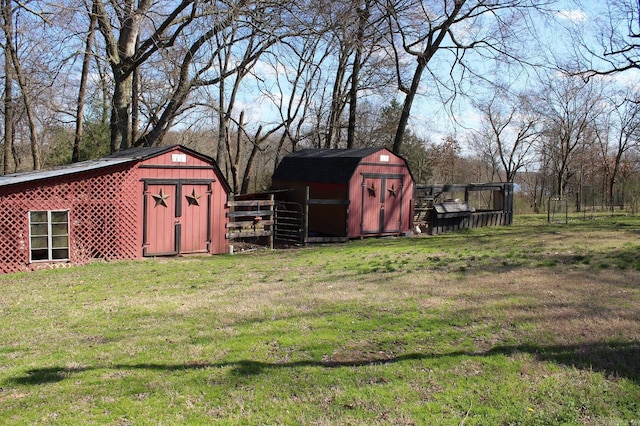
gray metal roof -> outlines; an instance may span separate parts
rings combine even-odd
[[[175,146],[133,148],[115,153],[109,156],[98,159],[80,162],[45,170],[33,171],[18,173],[0,176],[0,187],[41,180],[94,170],[105,168],[121,164],[143,160],[163,153],[171,150],[176,147]]]

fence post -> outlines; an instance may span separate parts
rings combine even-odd
[[[308,240],[309,220],[309,206],[308,202],[310,195],[310,190],[309,186],[306,186],[305,189],[304,205],[303,218],[303,242],[306,246]]]
[[[271,213],[270,218],[273,223],[273,225],[271,225],[271,231],[269,239],[270,249],[272,250],[274,249],[275,229],[275,201],[274,194],[271,194],[269,199],[271,206],[270,204]]]

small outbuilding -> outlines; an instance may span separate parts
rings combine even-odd
[[[362,148],[358,149],[306,149],[287,155],[277,167],[272,178],[272,188],[278,191],[279,199],[300,204],[306,213],[306,242],[336,240],[374,236],[399,235],[408,233],[412,230],[414,181],[405,159],[384,148]]]
[[[85,263],[96,258],[108,260],[126,259],[194,253],[225,253],[228,247],[225,233],[227,203],[230,187],[213,159],[185,147],[176,145],[165,147],[142,147],[123,151],[104,158],[77,163],[50,170],[29,172],[0,176],[0,272],[4,273]]]

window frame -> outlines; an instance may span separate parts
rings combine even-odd
[[[29,210],[28,215],[29,239],[29,263],[68,261],[70,260],[70,229],[69,210],[59,209],[57,210]],[[38,247],[34,248],[34,238],[41,240],[46,237],[46,247]],[[34,214],[42,213],[46,214],[46,221],[35,221]],[[46,227],[46,234],[34,234],[34,230],[36,226],[41,228]],[[66,217],[64,221],[54,221],[54,215],[64,213]],[[41,256],[34,256],[34,251],[44,254],[46,249],[46,259]],[[61,237],[66,240],[66,246],[58,245]],[[63,257],[54,257],[59,253],[67,254]],[[64,233],[59,232],[63,229]]]

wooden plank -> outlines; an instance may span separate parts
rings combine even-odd
[[[234,218],[232,217],[264,216],[271,216],[275,213],[274,212],[273,210],[248,210],[244,211],[235,211],[227,212],[227,217]]]
[[[306,240],[307,243],[320,243],[339,242],[346,242],[350,239],[347,237],[307,237]]]
[[[274,206],[276,201],[272,200],[258,200],[236,201],[232,201],[234,200],[226,202],[228,207],[243,207],[266,206]]]
[[[462,212],[460,213],[448,213],[438,214],[438,217],[444,219],[462,218],[467,217],[471,215],[471,212]]]
[[[239,228],[257,226],[271,226],[275,224],[275,221],[271,220],[262,220],[260,221],[242,221],[228,222],[225,226],[228,228]]]
[[[270,231],[248,231],[246,232],[236,232],[226,233],[225,236],[227,239],[244,238],[255,237],[259,237],[272,236],[274,232]]]
[[[305,202],[309,205],[349,205],[350,201],[349,200],[337,199],[309,199]]]

